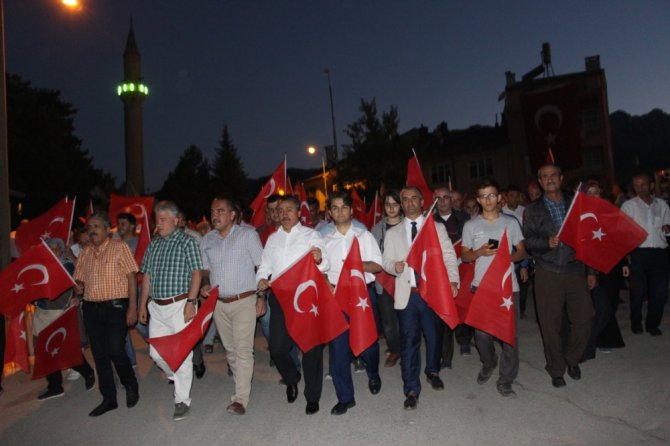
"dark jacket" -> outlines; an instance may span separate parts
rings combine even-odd
[[[549,271],[560,273],[569,272],[586,272],[584,264],[575,259],[575,253],[573,249],[561,242],[557,248],[551,249],[549,245],[549,238],[557,234],[560,228],[556,227],[542,197],[527,205],[524,215],[523,233],[526,248],[533,258],[537,266]],[[571,198],[564,196],[565,203],[570,203]]]
[[[457,227],[457,233],[455,239],[449,231],[446,221],[441,217],[436,210],[433,214],[433,218],[436,223],[442,223],[447,231],[447,232],[453,244],[454,243],[462,238],[462,234],[464,225],[467,220],[469,220],[469,214],[460,210],[452,209],[452,215],[455,220]]]

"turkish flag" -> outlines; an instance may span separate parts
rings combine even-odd
[[[112,225],[117,225],[116,218],[119,213],[129,213],[135,216],[138,224],[144,221],[144,218],[153,211],[154,200],[154,196],[125,196],[114,194],[110,195],[109,215]]]
[[[29,358],[27,340],[27,331],[25,319],[25,312],[21,312],[18,316],[10,320],[7,328],[5,350],[3,364],[15,363],[26,373],[30,373]]]
[[[394,299],[395,293],[395,276],[388,274],[383,270],[375,274],[376,279],[388,294]]]
[[[284,159],[270,177],[259,193],[253,201],[250,206],[254,213],[251,219],[251,225],[257,228],[266,222],[265,214],[266,198],[274,194],[284,195],[287,191],[286,168],[286,159]]]
[[[24,310],[25,306],[34,300],[42,298],[53,299],[69,288],[75,285],[73,278],[65,269],[45,243],[41,242],[29,249],[0,273],[0,313],[12,318],[16,317]]]
[[[24,253],[32,246],[40,243],[40,239],[59,238],[66,244],[69,237],[73,216],[75,204],[75,200],[69,201],[65,197],[49,210],[38,217],[26,223],[21,224],[16,230],[15,239],[15,243],[17,248],[20,253]]]
[[[143,217],[136,222],[140,227],[140,231],[139,236],[134,255],[136,261],[138,265],[142,264],[143,257],[151,241],[151,231],[149,221],[148,214],[145,210]]]
[[[358,240],[355,236],[352,245],[342,267],[335,292],[335,298],[343,312],[349,316],[350,346],[354,356],[358,356],[378,339],[378,335],[372,305],[369,297]]]
[[[152,338],[147,338],[146,341],[152,345],[173,371],[176,371],[181,365],[200,339],[206,334],[209,325],[211,321],[219,293],[218,287],[216,287],[209,292],[208,296],[197,312],[193,320],[180,331],[171,335]]]
[[[69,307],[61,316],[46,327],[38,334],[35,349],[35,364],[32,376],[33,380],[43,377],[51,373],[82,364],[81,341],[78,322],[77,307]]]
[[[411,247],[406,260],[407,264],[419,274],[419,292],[430,308],[453,330],[460,322],[441,248],[437,232],[433,218],[426,218]]]
[[[600,198],[587,195],[577,191],[559,234],[559,239],[575,250],[576,258],[591,267],[603,273],[607,273],[627,254],[642,243],[648,235],[646,231],[631,218],[614,205]]]
[[[432,203],[433,192],[429,187],[425,179],[416,154],[415,154],[408,160],[406,185],[417,187],[422,193],[424,201],[424,205]]]
[[[375,194],[375,197],[368,211],[367,218],[367,227],[370,229],[376,225],[381,219],[382,215],[382,206],[381,199],[378,189]]]
[[[363,224],[367,224],[367,218],[366,207],[364,202],[358,193],[355,188],[352,188],[351,193],[353,208],[353,217],[359,221]]]
[[[531,170],[536,170],[549,159],[553,159],[561,165],[564,170],[581,167],[582,162],[580,146],[580,121],[576,95],[576,85],[573,81],[559,87],[522,94],[520,99],[528,145],[528,153],[531,164]]]
[[[299,217],[301,224],[308,227],[312,227],[310,210],[307,201],[307,194],[304,187],[304,184],[300,182],[297,182],[294,191],[296,197],[300,202],[300,208]]]
[[[515,326],[515,310],[513,306],[513,297],[512,276],[514,272],[511,260],[507,233],[505,229],[497,251],[492,262],[486,271],[473,297],[464,323],[481,330],[513,346],[516,345]]]
[[[460,281],[460,286],[458,294],[455,301],[460,320],[464,320],[467,314],[473,295],[471,291],[471,285],[474,278],[475,262],[466,263],[462,261],[461,252],[462,254],[462,240],[459,240],[454,244],[454,248],[457,255]]]
[[[303,257],[272,280],[271,287],[284,313],[288,333],[302,351],[306,352],[319,345],[328,343],[347,329],[348,325],[333,295],[329,285],[317,267],[310,250]]]

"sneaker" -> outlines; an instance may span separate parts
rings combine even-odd
[[[77,372],[77,371],[73,369],[69,369],[69,372],[66,377],[66,380],[70,381],[74,381],[80,378],[81,376],[81,374]]]
[[[179,403],[175,404],[175,410],[173,415],[173,419],[174,421],[178,421],[183,419],[187,417],[189,410],[189,406],[184,403]]]
[[[477,383],[479,384],[483,384],[487,382],[489,380],[493,373],[497,365],[497,363],[492,366],[493,367],[482,366],[480,371],[478,374],[477,379]]]
[[[599,353],[608,354],[612,352],[611,348],[601,347],[602,348],[598,348]]]
[[[47,389],[47,390],[38,396],[37,399],[39,401],[43,401],[63,396],[64,395],[64,391],[62,389],[58,391],[49,389]]]
[[[325,377],[324,375],[324,380],[331,380],[333,379],[330,373],[326,373]]]
[[[509,383],[498,383],[497,385],[497,389],[498,393],[504,397],[508,397],[515,396],[516,394],[512,387],[513,386]]]
[[[365,364],[365,363],[361,358],[357,358],[355,359],[354,372],[357,373],[362,373],[366,371]]]

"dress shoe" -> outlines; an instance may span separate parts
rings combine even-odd
[[[65,391],[61,388],[60,390],[54,390],[48,389],[37,397],[38,402],[39,401],[43,401],[63,396]]]
[[[513,389],[511,384],[509,383],[498,383],[496,387],[499,394],[505,397],[515,396],[516,394]]]
[[[96,417],[102,415],[107,412],[112,410],[117,409],[118,405],[116,401],[103,400],[102,403],[92,410],[88,415],[92,417]]]
[[[444,384],[442,380],[440,378],[437,373],[433,373],[435,374],[428,374],[427,376],[427,380],[431,385],[434,390],[443,390],[444,388]]]
[[[206,369],[204,362],[202,363],[197,365],[193,364],[194,373],[197,379],[200,379],[205,375]]]
[[[657,337],[655,336],[660,336],[662,335],[662,331],[658,328],[647,328],[647,332],[652,336]]]
[[[95,373],[91,373],[89,376],[85,377],[85,387],[88,392],[90,390],[94,387],[96,379],[95,378]]]
[[[407,396],[404,402],[404,409],[408,410],[412,410],[416,409],[418,401],[418,397],[415,392],[411,391]]]
[[[381,389],[382,383],[380,377],[379,377],[375,379],[370,379],[368,383],[369,391],[370,389],[371,394],[375,395],[379,393]]]
[[[551,381],[553,386],[557,388],[560,388],[566,386],[566,382],[564,378],[562,376],[560,377],[552,377],[552,379]]]
[[[483,365],[480,370],[477,377],[477,383],[479,384],[483,384],[487,382],[490,378],[492,376],[493,372],[495,369],[497,364],[494,364],[494,365],[490,367],[486,366]]]
[[[390,353],[386,358],[384,366],[387,367],[394,367],[400,358],[400,355],[397,353]]]
[[[139,400],[139,397],[138,384],[134,384],[126,388],[126,403],[128,408],[131,408],[135,406]]]
[[[308,402],[306,406],[306,407],[305,411],[307,415],[312,415],[318,412],[319,410],[319,403],[317,402]]]
[[[175,409],[173,415],[173,420],[176,421],[182,420],[186,418],[187,417],[190,410],[189,406],[182,402],[180,403],[175,404]]]
[[[642,326],[638,324],[633,324],[631,328],[632,332],[635,334],[642,334],[643,332]]]
[[[243,415],[244,415],[246,411],[244,407],[241,403],[237,402],[232,402],[227,408],[227,412],[232,414]]]
[[[567,369],[568,376],[569,376],[574,380],[580,380],[581,378],[581,370],[578,364],[574,366],[568,366]]]
[[[450,361],[446,359],[443,359],[440,364],[440,369],[446,369],[444,368],[451,369],[452,369],[452,365]]]
[[[298,389],[297,385],[287,385],[286,394],[288,403],[292,403],[297,399],[298,393]]]
[[[356,404],[354,400],[350,401],[352,402],[346,403],[338,402],[331,410],[331,414],[334,415],[340,415],[345,414],[348,410],[349,409],[355,407]]]

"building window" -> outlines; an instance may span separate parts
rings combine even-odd
[[[600,146],[596,146],[594,147],[589,147],[583,150],[583,162],[585,167],[592,168],[603,168],[603,148]]]
[[[584,136],[588,137],[589,136],[598,135],[601,130],[601,126],[599,113],[597,108],[587,108],[581,111],[581,123]]]
[[[451,176],[452,176],[450,164],[443,164],[437,165],[432,167],[431,174],[432,185],[447,184]]]
[[[493,176],[493,163],[491,158],[484,158],[470,161],[470,177],[473,179]]]

